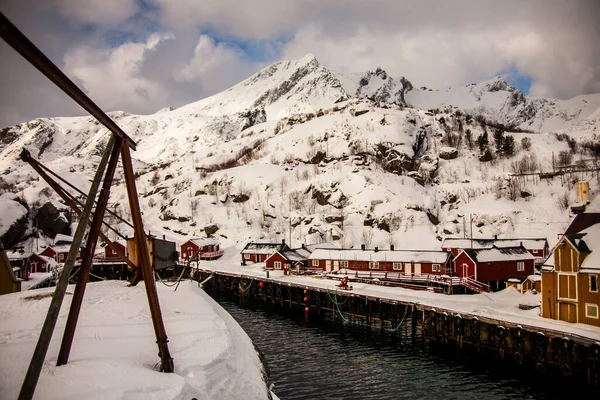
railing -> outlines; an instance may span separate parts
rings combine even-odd
[[[223,255],[224,254],[224,250],[216,250],[218,251],[208,252],[202,252],[198,255],[200,259],[206,259],[217,258]]]
[[[465,278],[461,278],[461,285],[477,293],[487,292],[487,293],[491,292],[491,290],[490,286],[486,284],[467,277],[463,277]]]
[[[397,286],[415,289],[425,290],[423,284],[433,283],[448,286],[462,286],[476,293],[491,292],[490,286],[470,278],[456,277],[452,277],[445,275],[421,274],[408,274],[400,272],[374,271],[363,271],[343,270],[332,273],[326,273],[324,276],[330,279],[340,279],[344,276],[350,276],[351,280],[366,283],[373,283],[388,286]],[[422,285],[412,285],[404,283],[394,284],[394,281],[407,282],[418,282]]]

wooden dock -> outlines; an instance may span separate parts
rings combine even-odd
[[[217,297],[234,297],[258,305],[319,314],[352,324],[363,325],[396,335],[406,334],[420,337],[431,342],[463,349],[474,349],[477,353],[488,354],[532,371],[553,372],[566,378],[578,381],[600,390],[600,342],[582,336],[551,329],[508,322],[492,318],[456,312],[450,309],[429,306],[415,302],[400,301],[379,296],[371,296],[354,292],[326,289],[301,283],[283,282],[266,278],[235,273],[197,270],[193,278],[202,283],[208,293]]]

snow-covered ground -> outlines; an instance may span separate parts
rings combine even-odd
[[[234,319],[193,282],[182,282],[177,291],[158,283],[159,298],[169,341],[169,348],[175,364],[175,374],[158,373],[154,367],[159,360],[155,338],[143,284],[128,288],[126,282],[107,281],[88,284],[68,364],[57,368],[56,361],[72,295],[66,296],[35,394],[35,399],[166,399],[189,400],[195,397],[199,399],[268,399],[268,390],[263,379],[263,367],[250,339]],[[0,296],[0,399],[13,399],[17,397],[50,302],[50,297],[54,287]],[[74,287],[70,286],[67,293],[73,293]]]
[[[553,320],[541,317],[539,307],[528,310],[519,309],[519,304],[534,305],[540,305],[542,295],[529,292],[521,295],[515,288],[508,288],[499,292],[470,295],[448,295],[394,287],[390,287],[361,283],[352,283],[353,289],[349,292],[343,291],[341,295],[351,293],[431,306],[439,310],[445,310],[455,313],[473,315],[525,326],[525,325],[563,332],[565,336],[576,335],[600,341],[600,328],[584,324],[576,324]],[[249,276],[259,277],[267,280],[264,263],[249,264],[245,266],[240,266],[240,259],[239,255],[215,261],[201,261],[198,266],[201,269],[225,272]],[[286,283],[292,283],[309,287],[336,291],[339,281],[323,279],[317,276],[284,276],[282,271],[270,270],[268,279]],[[231,254],[236,250],[232,249],[227,254]]]
[[[51,272],[47,272],[49,273],[30,273],[29,278],[29,280],[21,282],[21,291],[25,291],[28,290],[53,275]]]

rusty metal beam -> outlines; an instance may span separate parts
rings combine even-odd
[[[69,282],[70,274],[75,262],[87,225],[94,203],[95,198],[107,165],[114,143],[114,134],[110,139],[104,152],[89,190],[89,194],[84,208],[82,212],[82,216],[77,226],[70,249],[59,280],[57,284],[31,360],[18,396],[18,400],[27,400],[32,399],[52,337]]]
[[[20,155],[21,160],[28,163],[40,176],[65,202],[79,217],[81,217],[83,205],[70,194],[67,192],[41,168],[42,164],[32,158],[29,151],[25,149],[23,149]],[[114,250],[117,255],[134,270],[138,269],[138,266],[133,263],[126,255],[122,253],[120,249],[116,246],[113,243],[106,235],[100,232],[99,235],[106,243],[110,248]],[[88,225],[91,225],[91,221],[88,218]],[[107,223],[105,225],[112,229]]]
[[[136,242],[138,255],[138,263],[141,269],[147,295],[155,333],[159,350],[159,355],[161,359],[161,372],[174,372],[173,358],[171,358],[168,346],[168,340],[159,303],[158,296],[147,245],[138,198],[130,152],[128,146],[121,146],[122,162],[132,218],[135,229],[134,237]]]
[[[85,251],[81,264],[79,273],[61,345],[57,361],[57,367],[66,364],[68,360],[83,299],[90,272],[94,254],[104,215],[110,194],[110,189],[119,159],[121,147],[125,144],[121,138],[116,138],[106,172],[103,184],[88,235]]]
[[[110,131],[125,141],[129,147],[135,150],[136,146],[135,142],[74,83],[49,59],[14,25],[8,20],[4,14],[0,12],[0,37],[21,55],[78,104],[87,111],[106,127]]]
[[[31,158],[31,160],[37,164],[41,168],[42,168],[62,182],[74,190],[85,198],[88,196],[85,193],[76,187],[46,166],[40,162]],[[107,207],[106,212],[107,212],[115,217],[119,220],[127,225],[132,228],[134,228],[132,224],[121,217]],[[82,203],[78,202],[80,205]]]

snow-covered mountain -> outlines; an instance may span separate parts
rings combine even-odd
[[[545,236],[552,242],[569,221],[568,203],[574,203],[573,179],[589,179],[585,176],[557,177],[546,182],[531,178],[509,179],[512,172],[552,172],[557,164],[579,163],[584,166],[598,142],[597,129],[600,112],[600,94],[561,100],[530,98],[497,77],[489,81],[445,90],[417,89],[406,77],[392,78],[382,69],[362,74],[332,73],[310,54],[300,60],[277,62],[224,92],[175,109],[167,108],[150,115],[134,115],[120,111],[109,114],[139,144],[134,159],[146,228],[180,242],[197,235],[213,234],[227,245],[241,246],[246,240],[291,238],[293,245],[330,240],[347,247],[360,245],[403,248],[437,248],[444,236],[465,236],[472,235]],[[49,222],[65,208],[32,170],[17,158],[23,148],[85,192],[108,137],[106,129],[90,117],[68,118],[41,118],[0,130],[0,209],[0,233],[10,231],[3,238],[14,242],[32,233],[32,217],[40,210]],[[111,207],[126,216],[126,194],[118,175],[112,190]],[[480,151],[476,141],[485,131],[489,137],[488,153]],[[519,131],[499,134],[500,127]],[[112,222],[126,235],[126,226]],[[513,142],[510,152],[503,143]],[[592,179],[592,194],[598,187]]]

